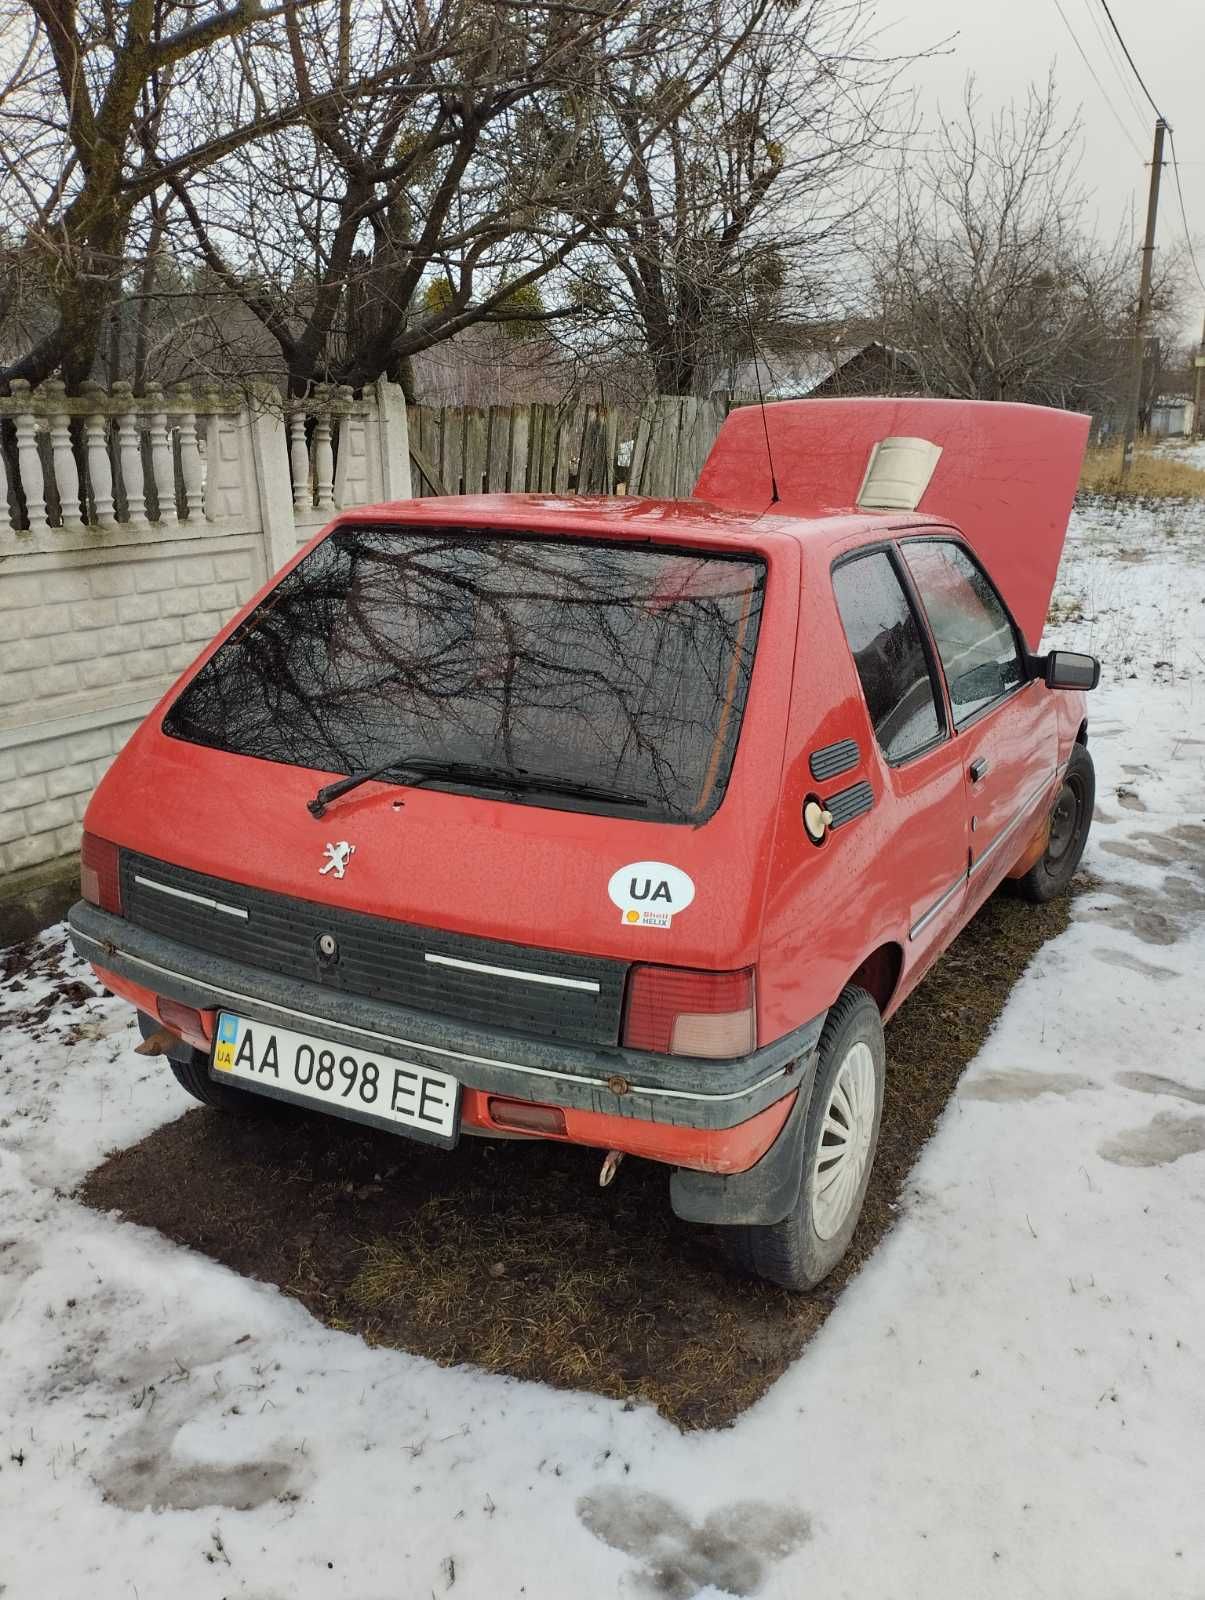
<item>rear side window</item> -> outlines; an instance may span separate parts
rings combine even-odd
[[[961,724],[1020,685],[1025,675],[1011,619],[987,577],[965,550],[950,541],[909,541],[900,546],[923,603],[947,680],[955,724]]]
[[[832,574],[840,617],[852,652],[879,745],[888,761],[899,762],[937,740],[944,730],[920,624],[891,559],[885,551],[877,551],[842,563]]]
[[[757,641],[766,570],[760,558],[477,530],[375,526],[338,528],[289,573],[183,690],[162,725],[167,734],[230,752],[344,775],[398,762],[386,776],[408,782],[400,756],[478,770],[472,775],[431,777],[428,783],[513,799],[498,777],[518,776],[530,803],[660,820],[700,821],[720,804],[733,763]]]

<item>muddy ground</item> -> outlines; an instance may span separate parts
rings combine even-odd
[[[817,1293],[799,1298],[743,1278],[726,1265],[716,1233],[680,1222],[670,1213],[665,1170],[629,1158],[608,1190],[597,1187],[600,1153],[545,1143],[465,1141],[451,1155],[351,1124],[270,1107],[247,1119],[199,1107],[105,1162],[84,1183],[79,1196],[98,1210],[115,1210],[248,1276],[276,1284],[328,1325],[447,1364],[469,1362],[492,1371],[652,1403],[683,1428],[726,1424],[761,1395],[823,1323],[845,1286],[889,1228],[900,1190],[966,1064],[976,1054],[1017,978],[1044,943],[1067,924],[1068,903],[1039,908],[1000,894],[977,916],[889,1026],[887,1094],[877,1163],[853,1250]]]

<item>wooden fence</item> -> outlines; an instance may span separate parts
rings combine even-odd
[[[726,397],[703,399],[660,395],[633,409],[583,404],[561,407],[545,404],[481,408],[412,406],[408,413],[413,492],[418,495],[474,493],[625,493],[664,497],[689,495],[729,408]]]

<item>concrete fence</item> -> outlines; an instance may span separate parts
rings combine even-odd
[[[339,508],[411,496],[411,455],[416,492],[629,492],[687,495],[727,410],[724,402],[659,397],[634,411],[596,407],[411,408],[409,419],[400,388],[381,382],[358,398],[349,389],[322,388],[283,410],[278,396],[248,397],[182,387],[134,396],[127,385],[89,386],[76,398],[51,381],[34,390],[18,382],[0,402],[0,945],[40,925],[70,897],[82,815],[91,791],[129,735],[173,680],[232,613]]]
[[[406,410],[400,389],[382,383],[357,400],[348,390],[321,390],[283,415],[278,402],[180,389],[134,397],[128,387],[92,388],[71,399],[53,381],[32,392],[20,383],[0,403],[0,944],[36,926],[70,893],[81,820],[89,795],[117,751],[170,683],[228,617],[339,508],[410,495]]]

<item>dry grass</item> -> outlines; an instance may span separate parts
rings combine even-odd
[[[80,1198],[104,1211],[114,1209],[249,1276],[277,1284],[330,1326],[449,1365],[466,1362],[495,1372],[652,1404],[682,1427],[723,1425],[759,1398],[824,1322],[844,1287],[891,1227],[899,1194],[967,1062],[979,1049],[1016,980],[1042,943],[1067,924],[1066,901],[1042,908],[997,895],[958,939],[888,1028],[888,1071],[882,1136],[863,1215],[848,1258],[814,1295],[794,1296],[740,1276],[726,1264],[718,1234],[682,1223],[670,1213],[665,1169],[629,1158],[608,1190],[596,1185],[601,1153],[551,1143],[466,1140],[450,1153],[324,1117],[277,1112],[244,1118],[198,1108],[109,1160],[86,1179]]]
[[[1129,477],[1123,483],[1121,475],[1122,449],[1118,446],[1090,449],[1086,455],[1080,481],[1081,490],[1093,493],[1141,498],[1205,498],[1205,472],[1148,447],[1138,447]]]

